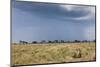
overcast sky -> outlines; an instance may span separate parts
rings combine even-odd
[[[29,42],[33,41],[50,40],[94,40],[95,38],[95,7],[93,6],[83,6],[75,5],[71,5],[65,4],[67,5],[59,4],[50,4],[42,3],[26,2],[14,2],[13,0],[12,5],[12,38],[13,42],[18,42],[20,40],[28,41]]]

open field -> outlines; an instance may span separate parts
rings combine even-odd
[[[17,44],[19,45],[13,45],[12,43],[12,55],[11,53],[12,59],[12,65],[20,65],[35,64],[40,64],[53,63],[57,63],[70,62],[85,61],[94,61],[96,60],[95,51],[96,47],[95,49],[95,43],[93,42],[89,43],[61,43],[45,44],[29,44],[23,45]]]

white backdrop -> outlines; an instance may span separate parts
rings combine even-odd
[[[10,0],[0,0],[0,67],[10,67],[10,22],[11,24],[10,19]],[[100,29],[99,31],[100,27],[100,18],[99,20],[100,14],[100,4],[99,6],[100,1],[99,3],[100,0],[30,0],[28,1],[33,1],[48,2],[62,3],[77,4],[84,4],[88,5],[86,4],[91,5],[96,5],[97,7],[97,16],[96,14],[97,20],[96,18],[97,22],[97,28],[96,26],[97,30],[97,61],[95,62],[91,62],[77,63],[72,63],[60,64],[46,65],[37,65],[37,67],[81,67],[79,66],[83,67],[87,66],[85,67],[99,67],[100,59],[100,51],[99,53],[100,49],[100,40],[99,42],[100,38]],[[26,66],[29,67],[33,67],[31,66]]]

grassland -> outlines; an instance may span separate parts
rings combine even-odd
[[[89,43],[62,43],[58,44],[60,43],[46,44],[30,44],[22,45],[20,44],[16,45],[12,44],[12,55],[11,53],[12,59],[12,65],[20,65],[35,64],[39,64],[54,63],[59,63],[68,62],[72,62],[87,61],[94,61],[96,60],[95,51],[96,47],[95,49],[95,43],[93,42]]]

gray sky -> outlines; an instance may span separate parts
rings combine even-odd
[[[12,9],[12,38],[13,42],[18,42],[19,40],[23,40],[31,42],[32,41],[51,40],[94,40],[95,38],[95,7],[93,6],[87,6],[71,5],[54,4],[39,3],[31,2],[14,2],[13,0]]]

